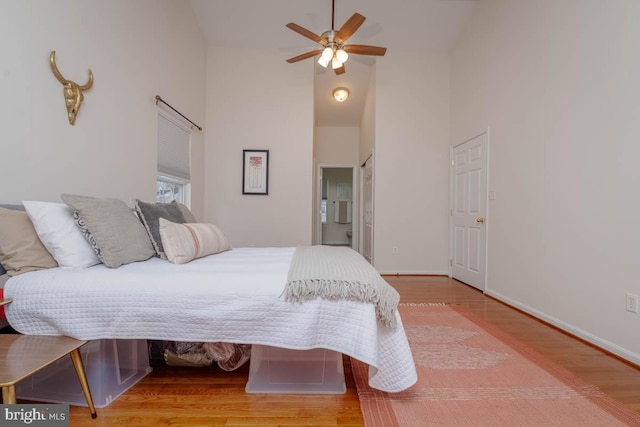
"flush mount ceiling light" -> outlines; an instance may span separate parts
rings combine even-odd
[[[347,88],[339,87],[335,89],[334,88],[333,95],[334,99],[339,102],[343,102],[346,101],[349,96],[350,92]]]

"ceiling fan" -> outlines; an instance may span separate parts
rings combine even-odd
[[[354,13],[342,26],[337,32],[334,28],[334,20],[335,0],[332,0],[332,15],[331,30],[324,31],[320,36],[294,23],[287,23],[286,27],[320,44],[322,47],[291,58],[286,61],[289,63],[294,63],[302,60],[320,55],[318,63],[325,68],[331,63],[332,68],[337,75],[343,74],[345,70],[344,64],[348,58],[348,54],[353,54],[383,56],[386,52],[386,48],[382,47],[365,45],[347,44],[348,40],[364,22],[366,18],[362,15],[358,13]]]

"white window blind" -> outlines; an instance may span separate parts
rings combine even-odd
[[[190,180],[190,132],[177,125],[162,115],[158,115],[158,173],[168,175],[174,177]]]

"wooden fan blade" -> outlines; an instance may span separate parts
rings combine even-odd
[[[359,45],[352,44],[346,45],[343,48],[346,52],[354,54],[367,55],[381,56],[385,55],[387,48],[383,47],[364,45]]]
[[[344,74],[346,70],[344,64],[341,67],[334,69],[335,74],[338,75]]]
[[[317,49],[319,50],[310,51],[288,59],[287,60],[286,62],[290,63],[294,63],[302,60],[316,56],[322,53],[322,49]]]
[[[355,32],[362,24],[366,19],[364,16],[357,13],[354,13],[343,25],[335,35],[334,39],[338,44],[342,44],[346,42]]]
[[[312,32],[294,23],[289,23],[285,26],[301,35],[310,39],[324,46],[327,46],[327,40],[324,39]]]

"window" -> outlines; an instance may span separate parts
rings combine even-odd
[[[175,200],[190,207],[190,143],[191,137],[190,130],[179,125],[163,114],[158,115],[158,157],[157,172],[157,202],[169,202]]]
[[[167,203],[175,200],[184,204],[189,204],[186,195],[188,187],[188,182],[170,177],[159,175],[157,178],[157,202]]]
[[[322,199],[321,202],[321,221],[322,223],[326,223],[327,221],[327,199]]]

